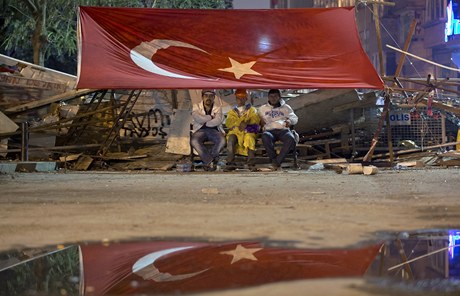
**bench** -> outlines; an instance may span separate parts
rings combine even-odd
[[[256,162],[257,160],[257,154],[261,152],[262,156],[268,160],[268,156],[266,156],[266,154],[264,146],[261,140],[260,133],[259,135],[256,144]],[[287,156],[285,160],[289,158],[292,158],[294,170],[299,168],[298,161],[298,156],[297,145],[296,148],[291,151]],[[200,157],[196,154],[195,154],[193,149],[190,144],[191,153],[190,154],[190,160],[193,166],[196,157]],[[275,144],[275,149],[278,148],[282,147],[282,142],[278,140]],[[225,147],[222,154],[221,152],[221,156],[226,156],[226,149]],[[212,142],[205,142],[205,145],[209,145],[209,146],[213,144]],[[192,125],[190,125],[190,138],[192,134]],[[236,155],[237,160],[238,159],[242,157],[246,158],[247,157],[243,156]]]

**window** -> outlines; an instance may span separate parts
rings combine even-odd
[[[446,8],[448,4],[447,2],[452,2],[452,0],[446,1],[448,0],[426,0],[426,18],[427,22],[438,21],[446,18]],[[453,1],[458,2],[458,0]]]

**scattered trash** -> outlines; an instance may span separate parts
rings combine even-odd
[[[325,168],[323,163],[319,163],[315,164],[309,167],[308,170],[321,170],[325,169]]]
[[[180,163],[176,164],[176,171],[179,172],[191,172],[192,168],[192,165],[189,163]]]
[[[218,194],[219,192],[218,188],[212,187],[208,187],[210,188],[202,188],[202,193],[209,194]]]
[[[395,170],[405,170],[409,167],[400,164],[396,164],[393,168]]]

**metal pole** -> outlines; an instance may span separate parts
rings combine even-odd
[[[29,139],[29,133],[28,128],[29,126],[27,121],[21,123],[22,134],[21,145],[21,161],[28,161],[28,157]]]
[[[352,157],[351,157],[353,160],[356,155],[356,139],[355,130],[354,113],[354,108],[351,108],[350,111],[351,127],[352,145]]]

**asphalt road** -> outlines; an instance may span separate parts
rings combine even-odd
[[[460,229],[460,169],[424,169],[397,170],[383,169],[373,176],[340,174],[328,170],[314,171],[256,172],[174,173],[129,172],[117,173],[100,172],[68,173],[18,173],[11,175],[0,175],[0,250],[87,241],[95,242],[143,238],[191,240],[196,241],[256,241],[275,242],[279,245],[300,248],[342,248],[358,246],[377,241],[390,234],[423,229]],[[302,295],[304,285],[314,286],[319,295],[324,295],[318,285],[330,289],[330,282],[300,283],[288,285],[293,295]],[[345,293],[343,286],[353,285],[353,281],[334,281],[335,293],[329,295],[369,295],[365,292]],[[277,288],[269,289],[262,287],[233,295],[256,295],[260,293],[276,295]],[[280,289],[286,288],[281,284]]]

